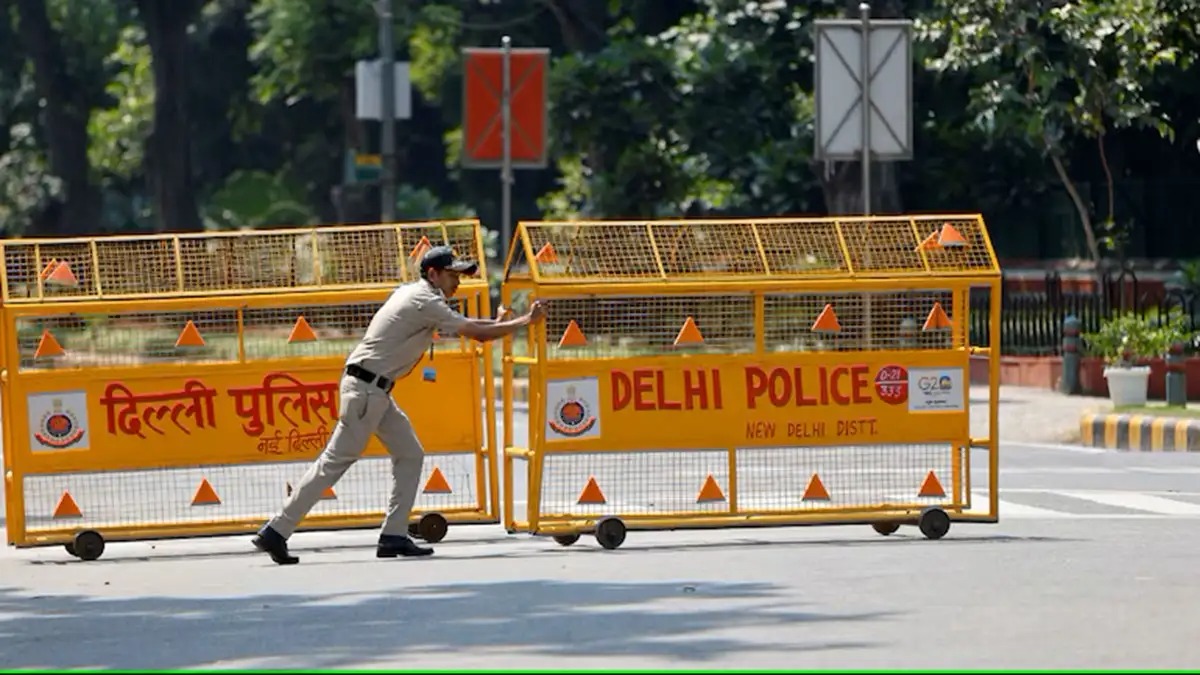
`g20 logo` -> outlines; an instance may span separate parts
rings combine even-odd
[[[923,376],[918,378],[917,383],[918,389],[926,393],[936,393],[949,391],[953,389],[953,381],[949,375],[942,374],[934,376]]]

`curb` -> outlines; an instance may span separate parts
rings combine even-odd
[[[1107,414],[1084,414],[1080,420],[1081,444],[1085,446],[1121,450],[1152,452],[1165,451],[1200,451],[1200,419],[1194,419],[1152,415]]]

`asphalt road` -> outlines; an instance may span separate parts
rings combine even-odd
[[[302,564],[284,569],[249,551],[246,537],[110,544],[101,560],[81,563],[58,547],[0,551],[0,668],[191,668],[195,667],[426,668],[1183,668],[1200,666],[1200,577],[1195,573],[1200,527],[1200,454],[1130,454],[1061,447],[1006,444],[1001,453],[1001,523],[994,525],[955,524],[944,540],[927,541],[912,527],[885,538],[862,526],[631,533],[620,550],[604,551],[589,536],[569,547],[488,526],[454,526],[429,560],[376,560],[373,531],[297,534],[292,542]]]

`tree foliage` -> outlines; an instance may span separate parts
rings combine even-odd
[[[379,124],[354,118],[354,62],[377,57],[378,25],[374,0],[0,0],[0,41],[12,47],[0,55],[0,227],[8,234],[271,226],[378,218],[378,191],[369,184],[347,182],[347,160],[355,153],[379,153]],[[813,20],[857,12],[849,0],[659,0],[645,4],[601,0],[433,0],[394,4],[396,57],[411,64],[413,116],[396,124],[399,216],[474,212],[491,228],[499,218],[498,173],[460,167],[464,46],[496,47],[507,34],[516,46],[546,46],[553,52],[549,86],[550,168],[518,171],[513,210],[517,217],[657,217],[845,212],[859,210],[857,165],[814,162]],[[1194,61],[1200,7],[1196,0],[1103,0],[965,3],[948,0],[880,0],[872,14],[913,17],[918,28],[913,77],[916,156],[909,162],[876,164],[874,210],[980,210],[990,219],[1001,247],[1012,252],[1068,252],[1075,236],[1054,230],[1065,205],[1090,259],[1146,251],[1145,230],[1185,210],[1186,191],[1164,187],[1174,180],[1200,181],[1200,74]]]
[[[1093,226],[1094,206],[1086,204],[1075,188],[1065,156],[1074,141],[1084,139],[1096,143],[1097,156],[1106,176],[1108,203],[1103,218],[1107,230],[1113,231],[1115,188],[1106,153],[1106,135],[1112,130],[1137,126],[1171,139],[1173,133],[1170,116],[1147,93],[1159,68],[1176,66],[1181,50],[1164,38],[1170,27],[1178,18],[1177,9],[1164,0],[1089,0],[1071,3],[1000,0],[990,3],[962,3],[939,0],[932,14],[916,22],[921,36],[941,47],[927,63],[934,72],[966,74],[970,82],[969,108],[977,125],[995,142],[1019,141],[1039,150],[1050,162],[1074,202],[1093,260],[1103,255]]]

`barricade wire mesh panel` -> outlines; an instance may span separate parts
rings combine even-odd
[[[957,343],[950,326],[923,330],[935,305],[939,305],[948,320],[958,321],[963,317],[954,317],[953,294],[949,289],[904,292],[790,293],[766,294],[764,299],[765,347],[768,351],[868,351],[914,349],[933,350],[965,347],[965,331],[959,331]],[[827,305],[831,306],[840,328],[836,331],[818,331],[813,328]]]
[[[614,279],[660,277],[661,273],[649,235],[649,230],[645,224],[603,223],[584,226],[529,226],[529,235],[540,273],[545,276],[597,279],[604,278]]]
[[[208,310],[200,311],[125,312],[110,314],[74,314],[66,316],[18,317],[16,322],[21,358],[20,371],[76,367],[126,366],[159,363],[236,361],[238,356],[237,317],[235,310]],[[63,349],[62,355],[36,356],[44,331],[49,333]],[[198,346],[175,346],[190,320],[205,344]]]
[[[755,238],[754,228],[744,223],[728,224],[699,223],[695,224],[662,223],[650,225],[666,275],[673,277],[716,274],[761,274],[765,271]]]
[[[181,290],[177,264],[176,248],[173,240],[165,239],[119,240],[96,239],[95,244],[101,292],[106,295],[132,295],[169,293]]]
[[[710,474],[723,494],[728,497],[728,452],[724,450],[698,450],[607,453],[566,452],[545,454],[539,515],[561,514],[596,515],[616,513],[631,514],[654,514],[668,512],[682,512],[727,511],[728,501],[697,501]],[[589,482],[593,478],[606,503],[578,503]]]
[[[26,527],[30,530],[46,531],[140,524],[164,525],[215,522],[233,519],[264,519],[274,516],[287,500],[289,483],[293,490],[310,465],[309,461],[252,465],[220,465],[189,468],[24,476]],[[413,510],[428,511],[479,508],[474,454],[436,453],[426,457]],[[310,515],[384,513],[391,493],[391,458],[361,458],[332,489],[336,498],[319,500]],[[55,508],[66,491],[81,511],[81,517],[53,518]],[[191,505],[205,479],[221,503]],[[451,493],[424,490],[436,466],[451,489]]]
[[[746,353],[754,351],[754,301],[751,295],[602,296],[593,298],[557,298],[551,302],[546,327],[550,358],[562,360],[639,356],[667,353]],[[675,341],[690,316],[704,342],[698,344],[682,344],[676,348]],[[573,320],[588,343],[572,347],[569,338],[562,347],[557,346]]]
[[[375,283],[400,283],[404,271],[400,268],[403,261],[401,245],[396,230],[387,230],[322,232],[317,235],[317,248],[319,259],[318,274],[322,285],[340,286]],[[403,255],[407,257],[407,250],[403,250]]]
[[[473,225],[468,222],[448,222],[444,228],[439,224],[427,226],[410,226],[399,231],[399,253],[409,267],[409,279],[419,278],[419,255],[426,242],[432,246],[446,245],[451,247],[459,257],[471,258],[483,264],[484,260],[475,237]],[[362,256],[362,250],[357,253]]]
[[[291,288],[302,285],[299,275],[311,269],[311,249],[304,246],[302,236],[290,234],[273,234],[261,233],[253,237],[227,237],[208,239],[181,239],[180,248],[185,291],[192,292],[281,288]]]
[[[915,218],[845,218],[752,221],[536,222],[522,224],[534,258],[531,262],[519,254],[511,263],[513,272],[531,264],[542,278],[549,281],[620,279],[759,278],[773,276],[827,277],[833,274],[881,276],[886,274],[931,275],[944,272],[999,271],[978,218],[919,217]]]
[[[849,262],[856,273],[918,271],[924,268],[911,223],[905,221],[855,222],[840,222],[842,233],[850,258]]]
[[[827,447],[738,449],[737,453],[739,509],[753,511],[796,511],[817,509],[878,507],[885,504],[946,503],[952,498],[952,448],[948,445],[876,445]],[[931,470],[946,494],[942,497],[920,497],[921,488]],[[804,499],[814,474],[828,493],[829,499]]]
[[[771,274],[818,276],[825,274],[845,274],[848,270],[836,229],[826,223],[763,223],[756,226]]]
[[[37,297],[39,274],[42,268],[38,265],[35,255],[35,246],[14,246],[6,243],[4,257],[7,288],[7,299],[13,299]],[[41,265],[47,265],[51,261],[47,259]]]
[[[270,359],[289,357],[347,356],[361,338],[374,314],[383,303],[380,302],[366,303],[350,303],[342,305],[303,305],[285,308],[247,308],[243,313],[245,352],[247,360]],[[288,342],[294,336],[294,341]]]
[[[421,246],[449,244],[462,256],[482,260],[482,252],[475,236],[475,220],[440,223],[250,231],[235,234],[149,235],[142,237],[100,237],[61,243],[45,240],[5,240],[5,269],[9,300],[52,300],[56,298],[97,298],[119,296],[154,296],[171,293],[229,292],[321,287],[333,288],[367,284],[392,284],[415,277]]]
[[[38,245],[22,245],[17,242],[5,242],[5,260],[9,299],[39,298],[39,280],[42,295],[47,298],[69,297],[94,294],[96,277],[90,246],[86,243],[46,243]],[[66,267],[56,275],[51,275],[64,262]]]
[[[981,272],[990,271],[999,273],[999,265],[988,249],[982,222],[978,219],[940,219],[916,222],[919,234],[924,239],[936,232],[940,234],[945,226],[949,224],[962,238],[965,244],[957,246],[938,246],[925,248],[925,256],[931,272],[935,274],[941,272]]]
[[[214,362],[238,360],[237,311],[232,309],[194,311],[128,312],[108,314],[81,314],[17,317],[17,328],[22,370],[131,365],[159,362]],[[382,301],[336,305],[298,305],[285,308],[246,308],[243,312],[245,355],[247,361],[293,357],[346,356],[361,338]],[[436,351],[462,351],[462,339],[452,334],[439,334],[435,344]],[[36,356],[44,332],[49,332],[63,349],[63,354]],[[199,346],[176,345],[188,322],[192,322],[204,344]],[[467,312],[467,298],[450,298],[450,305],[460,312]]]
[[[810,448],[759,448],[738,450],[736,456],[738,477],[737,494],[738,511],[797,512],[820,509],[874,509],[890,505],[945,504],[952,502],[952,448],[947,445],[889,445]],[[562,515],[591,516],[610,514],[650,515],[676,513],[730,512],[730,485],[726,450],[694,450],[674,451],[586,452],[549,452],[545,457],[539,513],[544,516]],[[920,496],[931,471],[945,494],[935,496]],[[817,489],[809,490],[815,474],[829,499]],[[715,485],[705,489],[710,474]],[[595,480],[595,487],[589,489],[589,480]]]

